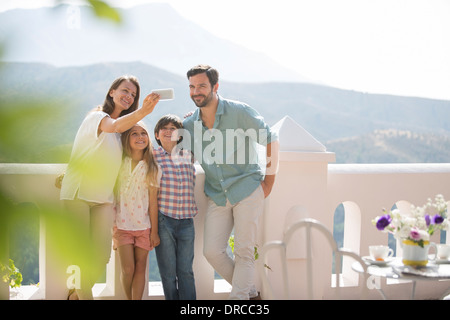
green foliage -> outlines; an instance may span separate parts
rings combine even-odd
[[[48,147],[48,142],[58,137],[58,131],[52,131],[57,128],[58,110],[54,105],[22,100],[6,106],[0,101],[0,154],[3,158],[6,154],[12,162],[21,162],[32,154],[38,154]],[[38,219],[44,219],[46,230],[46,238],[56,256],[54,263],[58,263],[65,267],[75,264],[89,273],[95,253],[95,245],[89,241],[90,236],[84,225],[78,218],[62,209],[59,202],[53,203],[39,202]],[[10,253],[26,268],[31,267],[27,272],[27,283],[38,264],[38,251],[32,252],[32,247],[37,248],[39,243],[37,233],[33,237],[33,232],[39,232],[38,228],[31,231],[24,220],[31,220],[27,212],[31,208],[15,203],[7,194],[7,190],[0,189],[0,259],[9,258]],[[18,286],[22,281],[22,277],[17,268],[2,266],[8,270],[7,278],[11,285]],[[9,240],[7,236],[11,231],[19,229],[19,234],[27,233],[22,239],[13,232]],[[3,244],[8,243],[11,239],[11,253]],[[21,242],[26,239],[30,240],[32,244]]]
[[[9,283],[10,287],[13,288],[20,287],[21,284],[23,279],[21,274],[18,268],[14,265],[14,261],[11,259],[9,259],[9,265],[7,266],[3,265],[0,261],[0,272],[2,280],[6,283]]]
[[[228,243],[233,253],[234,253],[234,235],[231,235],[228,241]],[[256,261],[259,257],[258,248],[257,244],[254,248],[254,257]],[[264,265],[267,269],[272,270],[267,264],[264,264]]]
[[[0,162],[13,162],[17,163],[30,162],[38,162],[42,155],[49,152],[56,162],[68,157],[62,154],[68,152],[63,148],[56,148],[61,132],[64,131],[59,122],[62,117],[58,108],[54,105],[47,103],[40,103],[37,101],[23,101],[5,104],[0,102]]]
[[[116,9],[112,8],[109,4],[104,1],[100,0],[82,0],[87,3],[91,5],[93,11],[96,16],[96,17],[109,20],[115,23],[120,24],[122,21],[121,15],[119,13]],[[64,3],[64,0],[57,0],[61,3]]]
[[[77,265],[88,274],[94,260],[96,249],[96,244],[91,242],[89,231],[79,217],[69,213],[62,208],[59,203],[49,203],[41,202],[39,205],[39,213],[40,219],[43,219],[46,227],[46,240],[50,247],[50,251],[55,253],[55,258],[53,263],[58,264],[66,268],[71,265]],[[19,225],[23,222],[23,212],[25,207],[15,204],[0,190],[0,231],[3,235],[12,227]],[[13,249],[17,255],[17,250],[22,250],[18,256],[28,257],[27,249],[30,243]],[[4,246],[0,246],[0,257],[5,257],[6,255]],[[38,265],[38,261],[36,260],[31,264]],[[13,280],[18,283],[19,277],[17,277]],[[23,280],[20,276],[20,282]]]
[[[108,5],[106,2],[98,0],[87,0],[92,6],[95,13],[99,18],[105,18],[112,21],[116,23],[121,23],[122,21],[121,17],[117,10]]]
[[[11,217],[9,225],[9,258],[14,260],[16,265],[20,270],[23,276],[22,285],[38,284],[39,280],[39,237],[40,223],[39,210],[37,206],[31,203],[22,203],[14,206],[14,217]]]
[[[228,241],[228,243],[233,253],[234,253],[234,237],[233,235],[231,236],[230,237]]]

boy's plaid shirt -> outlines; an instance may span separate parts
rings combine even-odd
[[[154,155],[156,160],[162,171],[158,200],[159,211],[166,216],[176,219],[184,219],[193,218],[198,212],[194,197],[195,175],[195,168],[193,164],[193,158],[191,152],[184,150],[177,151],[173,156],[160,147],[154,150]]]

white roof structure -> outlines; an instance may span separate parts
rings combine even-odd
[[[270,128],[277,133],[279,138],[280,151],[314,152],[326,152],[326,147],[312,136],[312,135],[296,122],[288,116],[286,116],[283,118]]]

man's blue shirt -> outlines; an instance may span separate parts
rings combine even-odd
[[[234,205],[254,192],[264,178],[265,160],[265,152],[258,151],[258,145],[265,146],[278,139],[259,113],[245,103],[225,99],[219,96],[219,101],[214,124],[212,129],[208,129],[201,120],[199,107],[189,118],[184,120],[183,125],[190,135],[190,146],[196,159],[200,164],[205,172],[205,192],[218,206],[225,206],[227,199]]]

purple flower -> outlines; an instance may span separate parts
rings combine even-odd
[[[378,219],[378,220],[376,224],[377,229],[381,231],[382,231],[389,225],[392,220],[392,219],[389,214],[387,214],[382,216]]]
[[[436,215],[432,217],[429,215],[425,215],[425,219],[427,227],[433,224],[442,224],[444,220],[444,218],[438,214],[436,214]]]
[[[425,219],[427,227],[431,224],[431,219],[430,215],[425,215]]]
[[[436,214],[433,218],[434,225],[435,224],[442,224],[444,220],[444,218],[438,214]]]

